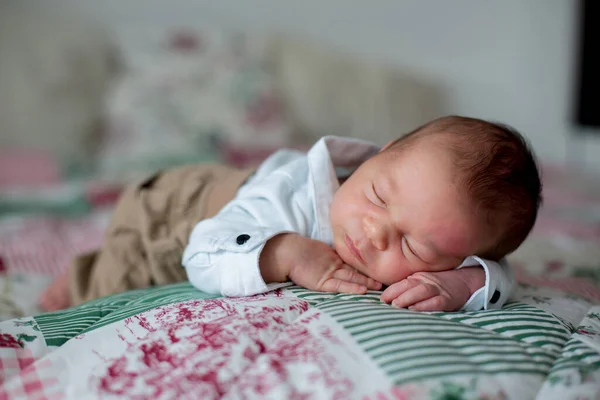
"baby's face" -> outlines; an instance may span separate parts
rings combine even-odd
[[[416,272],[449,270],[459,265],[465,257],[483,252],[494,243],[495,237],[470,208],[463,194],[459,193],[449,154],[429,140],[424,139],[409,149],[384,151],[362,164],[341,186],[335,195],[331,205],[330,216],[334,237],[335,249],[344,262],[371,277],[387,285],[397,282]]]

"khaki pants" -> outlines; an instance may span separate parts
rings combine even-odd
[[[241,170],[215,164],[202,164],[182,167],[158,173],[140,184],[126,188],[118,202],[101,249],[77,257],[70,267],[70,278],[71,300],[74,305],[100,297],[133,289],[176,282],[186,280],[186,271],[181,265],[181,259],[192,229],[201,220],[216,215],[222,207],[234,198],[239,188],[252,173],[251,169]]]

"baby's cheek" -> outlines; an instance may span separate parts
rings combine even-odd
[[[390,285],[400,281],[408,277],[412,272],[405,263],[394,260],[389,260],[388,258],[387,262],[384,260],[379,261],[376,266],[369,271],[368,275],[372,278],[386,285]]]
[[[366,273],[361,266],[354,264],[354,261],[345,245],[343,237],[340,235],[334,238],[334,248],[344,263],[360,271],[361,272]]]

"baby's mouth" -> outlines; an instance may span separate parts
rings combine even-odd
[[[349,251],[358,261],[364,265],[365,264],[366,264],[359,250],[354,244],[354,243],[350,237],[346,234],[345,235],[345,241]]]

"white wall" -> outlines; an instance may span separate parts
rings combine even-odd
[[[161,0],[105,0],[85,3],[88,10],[115,27],[125,41],[133,40],[141,33],[176,25],[220,27],[265,30],[283,30],[319,40],[374,59],[406,68],[423,76],[442,86],[447,94],[447,112],[500,120],[516,127],[531,140],[540,158],[548,161],[565,162],[569,153],[572,160],[587,163],[586,167],[600,171],[600,139],[572,139],[577,130],[570,122],[577,16],[577,2],[573,0],[455,0],[451,1],[437,0],[304,0],[300,1],[272,0],[174,0],[167,3]]]

